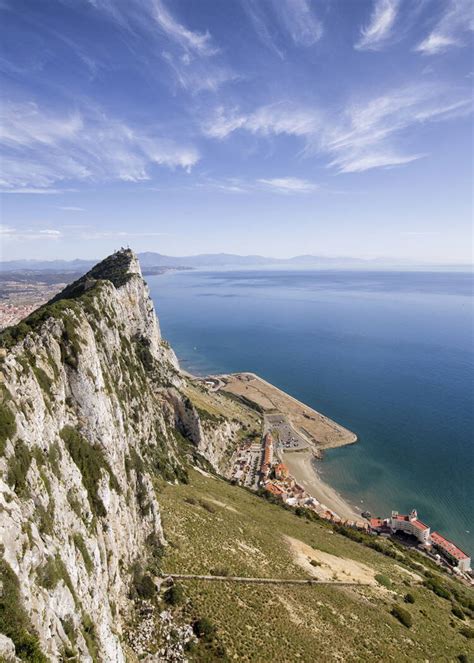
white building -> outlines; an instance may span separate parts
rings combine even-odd
[[[448,560],[452,564],[461,571],[468,572],[471,566],[471,558],[463,551],[450,541],[446,539],[437,532],[433,532],[431,536],[431,542],[436,549],[444,555]]]
[[[420,543],[430,543],[430,527],[418,520],[417,512],[414,508],[409,515],[400,515],[397,511],[393,511],[389,522],[391,529],[395,532],[402,531],[417,538]]]

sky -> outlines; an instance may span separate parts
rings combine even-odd
[[[99,258],[122,246],[172,255],[224,252],[282,257],[306,254],[459,264],[472,262],[472,134],[474,8],[468,0],[0,0],[1,33],[1,259]]]

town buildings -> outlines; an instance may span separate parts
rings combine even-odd
[[[414,508],[409,515],[401,515],[396,511],[392,511],[390,522],[391,529],[395,532],[402,531],[417,538],[420,543],[428,543],[430,539],[430,528],[418,519],[417,511]]]
[[[431,544],[455,566],[464,572],[468,572],[471,567],[471,558],[453,543],[445,538],[437,532],[433,532],[431,535]]]

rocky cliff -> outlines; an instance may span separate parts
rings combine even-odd
[[[224,420],[204,422],[182,389],[185,383],[173,351],[161,337],[155,312],[134,253],[124,249],[103,261],[21,324],[2,333],[0,427],[0,529],[1,551],[0,650],[6,660],[63,660],[119,662],[133,659],[133,648],[126,647],[134,599],[143,592],[158,567],[164,541],[156,481],[186,481],[186,465],[199,463],[202,455],[217,467],[227,444],[238,432],[238,423]]]

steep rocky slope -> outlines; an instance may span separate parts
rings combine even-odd
[[[136,596],[145,593],[165,543],[154,482],[156,477],[173,482],[186,480],[186,464],[205,463],[203,455],[216,467],[226,446],[238,435],[239,423],[222,418],[203,422],[189,398],[181,393],[186,386],[175,356],[161,336],[155,313],[136,258],[130,250],[123,250],[111,256],[17,326],[2,333],[0,427],[0,539],[2,544],[0,615],[0,655],[25,660],[125,661],[124,633],[131,620]]]

